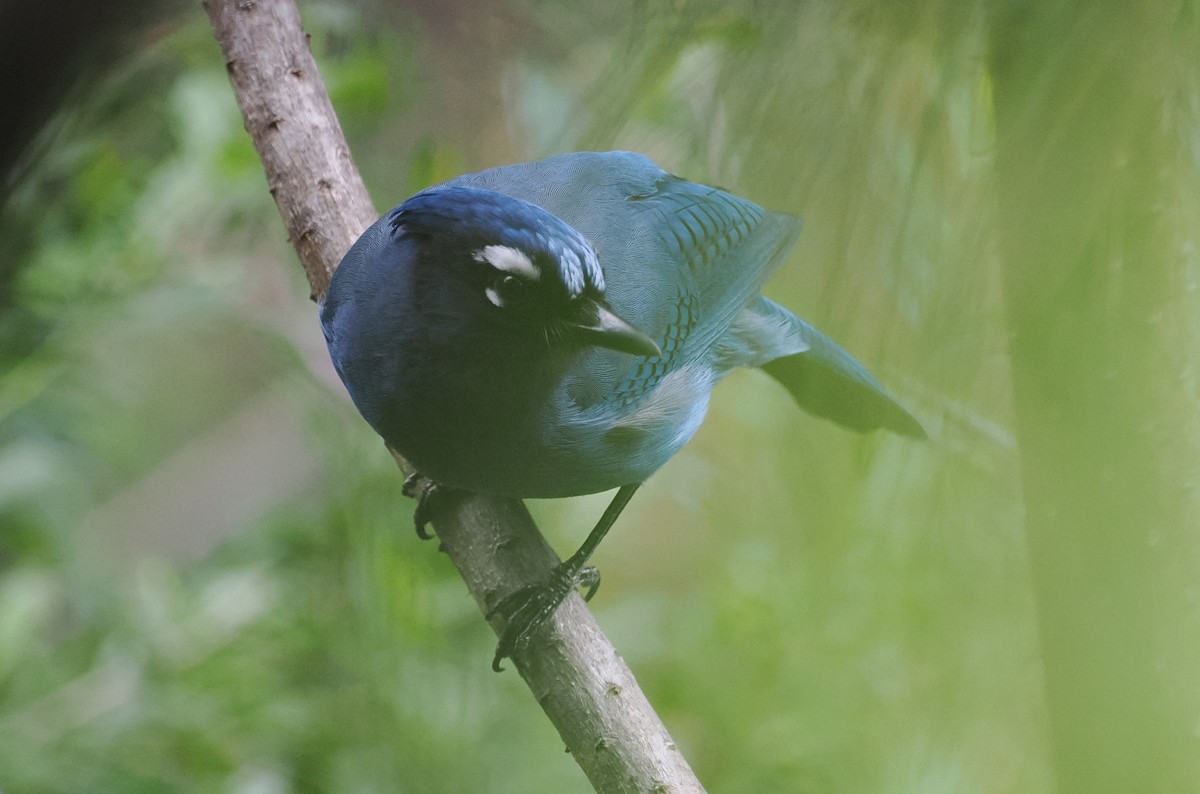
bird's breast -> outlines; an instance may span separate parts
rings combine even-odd
[[[587,493],[645,481],[689,440],[703,421],[712,385],[712,374],[707,368],[689,366],[668,372],[634,398],[627,392],[613,390],[603,399],[586,406],[577,403],[568,386],[551,405],[541,436],[544,460],[550,464],[544,472],[544,482],[588,482]]]

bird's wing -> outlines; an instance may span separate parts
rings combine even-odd
[[[754,203],[720,189],[665,175],[651,195],[630,198],[637,220],[657,237],[657,245],[646,247],[654,251],[653,269],[672,283],[683,286],[700,316],[689,333],[688,346],[699,356],[727,333],[740,311],[759,294],[769,275],[778,267],[794,243],[802,226],[799,219],[785,214],[768,212]]]

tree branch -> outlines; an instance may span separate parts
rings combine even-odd
[[[311,285],[314,300],[323,296],[339,259],[377,215],[351,158],[292,0],[205,0],[204,5],[226,59],[227,68],[246,126],[261,159],[270,188]],[[597,792],[697,792],[703,790],[623,661],[600,630],[578,594],[572,593],[524,651],[518,652],[513,662]],[[542,538],[522,502],[470,495],[434,522],[441,544],[485,614],[504,595],[529,582],[545,580],[558,558]],[[491,620],[498,634],[503,628],[503,617]]]

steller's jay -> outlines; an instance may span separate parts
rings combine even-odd
[[[557,567],[548,583],[523,587],[495,607],[508,621],[492,666],[521,646],[583,578],[596,589],[585,562],[638,487],[684,445],[700,426],[714,384],[737,366],[760,367],[785,386],[804,410],[860,432],[882,427],[916,439],[926,436],[919,423],[849,353],[789,311],[760,295],[761,287],[792,246],[801,228],[799,218],[765,211],[745,198],[670,175],[640,153],[576,153],[464,175],[418,193],[380,218],[357,240],[336,270],[321,309],[321,322],[332,360],[359,411],[391,448],[439,486],[510,497],[565,497],[619,488],[604,515],[577,553]]]

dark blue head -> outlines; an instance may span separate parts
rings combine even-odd
[[[413,308],[429,322],[446,330],[464,329],[520,355],[530,343],[544,346],[548,343],[597,345],[640,355],[657,355],[653,341],[615,315],[604,300],[605,281],[595,250],[579,232],[548,211],[531,203],[489,190],[461,187],[437,187],[417,194],[389,212],[381,221],[395,248],[408,251]]]
[[[605,289],[603,273],[592,246],[573,228],[554,215],[531,203],[489,190],[463,187],[440,187],[418,193],[388,213],[386,218],[393,234],[420,235],[445,249],[458,248],[469,250],[473,258],[520,279],[542,283],[547,289],[560,291],[563,298],[574,299],[586,295],[601,296]]]

